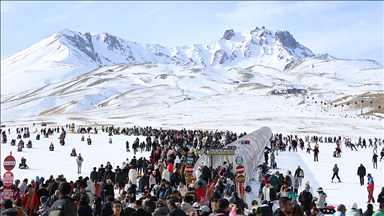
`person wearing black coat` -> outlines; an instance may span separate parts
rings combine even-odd
[[[115,173],[111,170],[107,170],[104,175],[104,179],[111,179],[113,183],[114,181],[115,183]]]
[[[379,195],[378,194],[377,202],[380,204],[384,203],[384,188],[383,186]]]
[[[115,182],[118,183],[120,188],[122,189],[124,189],[124,187],[126,179],[126,174],[119,168],[116,173],[115,178]],[[122,188],[121,187],[122,185]]]
[[[90,206],[89,207],[89,203],[85,200],[87,200],[86,197],[88,195],[82,195],[80,199],[79,207],[77,211],[78,215],[85,216],[92,216],[92,210]]]
[[[361,215],[364,216],[372,216],[373,212],[374,213],[373,209],[373,205],[371,204],[367,204],[367,210]]]
[[[139,188],[141,192],[145,192],[145,185],[148,189],[149,187],[149,178],[147,173],[146,173],[140,178],[139,183]]]
[[[99,182],[99,174],[96,170],[96,167],[93,167],[93,170],[90,174],[90,179],[93,183],[95,179],[97,181]]]
[[[360,180],[360,185],[363,186],[364,184],[364,178],[366,175],[366,170],[365,168],[361,163],[359,167],[358,166],[357,175],[359,176]]]
[[[263,204],[258,208],[260,208],[262,213],[260,214],[263,216],[270,216],[274,215],[272,213],[272,209],[271,209],[267,200],[265,200],[261,203]]]
[[[101,164],[101,165],[98,169],[98,182],[100,182],[102,178],[103,176],[104,178],[105,171],[105,167],[104,169],[103,164]]]
[[[103,189],[105,196],[105,197],[110,196],[114,197],[115,193],[114,195],[114,185],[113,185],[111,180],[109,179],[108,179],[106,184],[104,185],[102,189]]]
[[[147,212],[143,209],[142,200],[136,200],[135,203],[135,207],[136,211],[131,214],[131,216],[152,216],[151,213]]]
[[[210,182],[209,181],[211,178],[211,172],[209,168],[205,165],[204,165],[202,169],[203,178],[206,182]]]
[[[124,215],[129,216],[136,211],[134,208],[130,207],[124,207],[123,209]],[[130,197],[129,201],[130,203],[134,203],[135,202],[135,198],[134,197]]]
[[[143,209],[147,212],[151,213],[154,212],[155,208],[156,210],[156,202],[157,200],[156,196],[153,196],[150,198],[151,199],[144,202],[144,206]]]
[[[94,213],[93,211],[94,216],[99,216],[101,211],[102,204],[102,200],[100,196],[98,196],[94,195],[93,197]]]
[[[44,196],[49,197],[49,193],[47,189],[46,190],[46,185],[44,184],[42,184],[42,187],[36,191],[37,196],[38,194],[39,201],[41,197]]]
[[[50,184],[49,191],[49,197],[53,195],[54,194],[57,189],[58,191],[59,181],[60,183],[60,178],[56,178],[55,181]]]
[[[175,202],[169,202],[168,207],[169,205],[170,212],[169,210],[168,216],[186,216],[186,213],[184,211],[177,207]]]
[[[100,216],[110,216],[114,214],[113,210],[112,209],[112,202],[114,201],[114,197],[113,196],[109,196],[107,199],[107,201],[103,206],[101,209]]]
[[[299,201],[301,204],[306,215],[309,216],[311,215],[311,212],[310,205],[312,201],[313,197],[311,193],[309,191],[310,187],[307,185],[304,191],[301,192],[299,196]]]

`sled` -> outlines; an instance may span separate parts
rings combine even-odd
[[[323,214],[332,214],[336,212],[335,207],[333,206],[326,206],[323,211]]]

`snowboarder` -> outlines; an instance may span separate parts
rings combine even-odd
[[[333,170],[333,175],[331,179],[332,184],[333,182],[333,180],[336,176],[337,178],[339,183],[340,182],[341,182],[339,175],[338,176],[339,169],[337,165],[338,164],[335,164]]]

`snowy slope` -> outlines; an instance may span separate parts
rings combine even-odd
[[[196,67],[237,66],[246,67],[256,64],[272,67],[282,70],[298,60],[313,55],[311,51],[297,42],[289,32],[272,31],[256,27],[241,33],[237,32],[230,38],[213,41],[206,44],[196,44],[180,47],[166,47],[156,44],[142,44],[123,39],[108,33],[102,33],[94,35],[64,29],[1,61],[2,94],[17,93],[33,88],[41,87],[48,84],[69,79],[103,66],[122,63],[131,64],[139,64],[146,63],[179,65],[190,67]],[[17,75],[25,78],[28,82],[24,84],[9,77]]]

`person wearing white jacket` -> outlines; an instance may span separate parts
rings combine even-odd
[[[166,181],[170,181],[170,174],[168,170],[166,169],[164,169],[162,173],[162,179],[165,179]]]
[[[175,164],[176,168],[179,168],[180,160],[179,156],[177,154],[174,162],[174,166]]]
[[[322,213],[323,211],[326,206],[326,202],[327,194],[325,193],[324,192],[322,187],[319,187],[317,190],[317,191],[319,195],[316,203],[316,206]]]
[[[129,172],[128,177],[129,175],[129,179],[131,182],[131,184],[136,185],[137,185],[137,170],[135,169],[130,169]]]
[[[92,195],[93,196],[94,194],[95,196],[95,189],[96,191],[94,183],[89,179],[88,179],[86,183],[87,183],[87,187],[89,188]],[[92,200],[92,196],[91,198],[90,200]]]
[[[28,179],[26,178],[22,181],[24,182],[20,182],[20,185],[19,183],[18,188],[20,189],[20,193],[22,197],[25,193],[27,189],[27,187]]]
[[[356,203],[353,203],[353,204],[350,210],[348,211],[347,216],[361,216],[361,212],[359,211]]]

